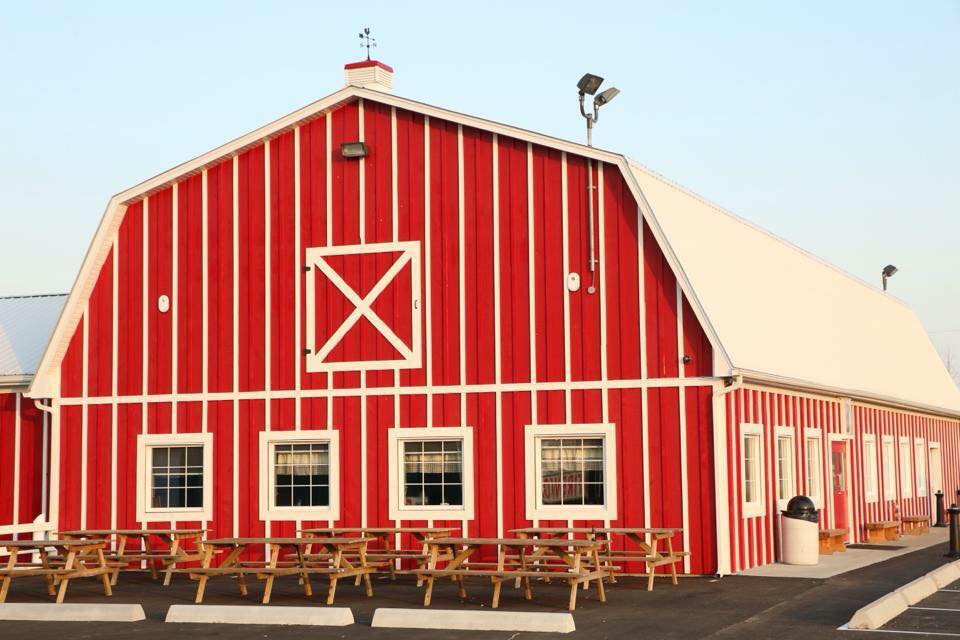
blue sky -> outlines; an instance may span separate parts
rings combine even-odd
[[[370,25],[380,44],[374,55],[396,67],[396,94],[574,140],[583,139],[583,123],[576,111],[575,81],[587,70],[603,75],[623,92],[603,113],[594,137],[597,146],[616,149],[871,283],[878,283],[880,269],[890,261],[900,267],[890,290],[915,308],[941,351],[951,350],[960,370],[960,82],[960,2],[743,3],[579,2],[399,2],[327,3],[169,2],[157,3],[17,3],[6,6],[0,22],[0,57],[3,61],[0,154],[0,294],[68,291],[110,195],[342,87],[342,64],[362,57],[357,31]]]

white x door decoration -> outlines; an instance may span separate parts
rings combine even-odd
[[[422,362],[422,337],[420,313],[421,303],[420,244],[416,242],[393,242],[372,244],[306,248],[307,267],[311,270],[307,275],[306,294],[306,368],[308,372],[321,372],[419,368]],[[365,318],[374,328],[397,352],[399,358],[387,360],[370,360],[328,361],[328,357],[361,318]],[[411,332],[410,345],[398,336],[396,331],[372,308],[377,299],[406,268],[410,268],[410,293],[409,308]],[[335,256],[368,256],[372,254],[396,255],[395,261],[366,294],[361,296],[326,259]],[[317,345],[317,278],[323,276],[342,293],[353,309],[322,345]],[[406,312],[405,304],[396,310],[397,317]]]

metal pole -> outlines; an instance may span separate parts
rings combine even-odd
[[[953,503],[948,511],[950,514],[949,545],[946,557],[955,558],[960,558],[960,507]]]
[[[933,527],[946,527],[944,508],[944,495],[942,490],[938,490],[935,495],[936,501],[936,514],[935,512],[936,521]]]

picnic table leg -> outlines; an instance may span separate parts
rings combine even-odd
[[[209,577],[206,573],[202,573],[199,578],[198,583],[198,587],[195,599],[195,604],[201,604],[203,599],[206,584]],[[204,546],[203,553],[203,557],[201,567],[209,570],[213,555],[213,547],[209,546]]]
[[[99,567],[103,572],[101,575],[101,579],[104,589],[104,593],[107,597],[112,596],[111,575],[104,554],[103,548],[96,548],[96,554],[99,566]]]
[[[169,586],[172,576],[172,571],[176,566],[176,560],[174,559],[167,562],[167,564],[164,577],[163,586]],[[180,556],[180,536],[175,534],[170,545],[170,551],[169,555],[174,556]]]
[[[4,576],[0,588],[0,603],[4,602],[8,593],[10,584],[13,578],[12,573],[15,569],[17,558],[17,550],[14,548],[8,548],[9,557],[6,568],[7,572]],[[48,590],[51,588],[48,584]]]
[[[652,563],[652,562],[647,561],[648,581],[647,590],[652,591],[654,587],[655,572],[656,568]],[[647,555],[656,558],[659,554],[657,550],[658,544],[657,538],[653,535],[651,543],[647,545],[649,550]]]
[[[77,552],[72,549],[68,551],[65,561],[64,567],[65,573],[60,582],[59,588],[56,600],[58,604],[63,602],[69,582],[68,572],[73,570]]]
[[[598,596],[601,602],[606,602],[605,591],[603,581],[602,573],[600,573],[600,567],[599,550],[595,547],[592,553],[594,565],[598,573],[598,579],[596,580]]]
[[[38,550],[42,566],[46,570],[50,570],[49,556],[46,550],[42,548]],[[56,594],[56,590],[54,586],[54,579],[49,573],[44,575],[47,586],[48,595],[53,596]],[[0,602],[4,602],[2,598],[0,598]]]
[[[570,593],[568,609],[571,611],[575,610],[578,587],[578,582],[576,578],[572,578],[568,580],[570,587]],[[576,573],[580,573],[582,552],[578,551],[574,555],[573,571]]]
[[[262,600],[263,604],[267,604],[269,603],[275,576],[275,574],[271,572],[266,579],[266,583]],[[277,563],[281,547],[278,545],[274,545],[271,551],[268,567],[272,569],[276,568]]]
[[[301,581],[303,585],[305,595],[309,597],[313,595],[312,590],[312,586],[310,582],[309,574],[306,570],[301,573]],[[306,561],[304,557],[303,548],[298,546],[296,550],[298,563],[302,569],[306,569]]]
[[[676,568],[676,561],[670,563],[670,567],[672,579],[672,584],[676,586],[678,583]],[[673,553],[672,542],[672,538],[668,538],[667,541],[668,551],[670,559],[674,559]]]
[[[359,551],[360,566],[364,570],[363,577],[365,585],[365,592],[368,597],[372,597],[373,593],[369,571],[367,571],[366,544],[363,544]]]
[[[121,562],[120,558],[124,555],[127,541],[127,535],[118,535],[119,543],[116,549],[116,553],[118,564]],[[121,567],[117,566],[111,573],[111,585],[117,585],[119,574]]]
[[[337,572],[329,575],[330,582],[326,604],[330,605],[334,603],[335,596],[338,578]],[[342,555],[342,550],[338,548],[335,551],[332,560],[333,567],[335,571],[339,571],[341,565]]]

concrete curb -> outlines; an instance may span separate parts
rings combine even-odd
[[[252,605],[171,605],[164,621],[168,623],[202,623],[280,625],[341,626],[352,625],[354,621],[351,609],[342,607],[275,607]]]
[[[568,613],[515,612],[493,611],[478,611],[378,608],[373,615],[372,627],[380,627],[420,629],[535,632],[569,633],[575,631],[573,616]]]
[[[938,568],[915,580],[874,601],[857,611],[846,626],[850,629],[877,629],[904,612],[910,606],[915,604],[932,595],[940,588],[944,587],[960,578],[960,561],[956,561]]]
[[[135,604],[35,603],[2,603],[0,607],[0,620],[75,622],[134,622],[144,620],[146,616],[141,605]]]
[[[960,579],[960,561],[956,561],[939,568],[928,574],[934,581],[939,589],[945,588],[954,582]]]

